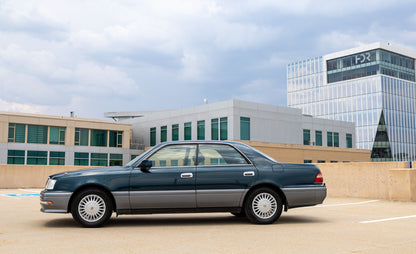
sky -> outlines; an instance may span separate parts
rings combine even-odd
[[[416,2],[412,0],[297,0],[293,1],[275,0],[232,1],[190,0],[119,0],[115,1],[103,0],[0,0],[0,111],[20,112],[69,116],[72,110],[79,117],[104,119],[104,112],[157,110],[187,108],[203,104],[205,99],[210,103],[233,99],[237,99],[282,106],[286,106],[286,65],[292,62],[376,42],[386,42],[416,51]]]

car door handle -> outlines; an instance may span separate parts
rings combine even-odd
[[[243,173],[243,176],[254,176],[255,174],[255,172],[253,171],[247,171]]]
[[[193,177],[193,173],[182,173],[181,176],[181,178],[192,178]]]

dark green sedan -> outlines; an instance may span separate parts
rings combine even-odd
[[[326,196],[326,189],[321,172],[317,166],[312,164],[302,164],[280,163],[267,155],[245,144],[236,142],[192,141],[188,142],[169,142],[158,145],[140,155],[123,167],[95,168],[61,173],[50,176],[40,196],[42,213],[70,213],[77,222],[86,227],[98,227],[104,225],[110,218],[113,212],[120,214],[180,213],[193,212],[230,212],[237,216],[246,216],[252,223],[263,224],[274,223],[280,216],[283,210],[299,207],[316,205],[322,203]]]

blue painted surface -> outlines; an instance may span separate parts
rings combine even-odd
[[[41,195],[39,194],[4,194],[5,196],[12,197],[37,197]]]

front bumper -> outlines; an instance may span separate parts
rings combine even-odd
[[[69,203],[70,197],[71,199],[72,192],[57,192],[53,191],[43,190],[40,194],[40,199],[41,211],[47,213],[67,213],[68,211]]]

